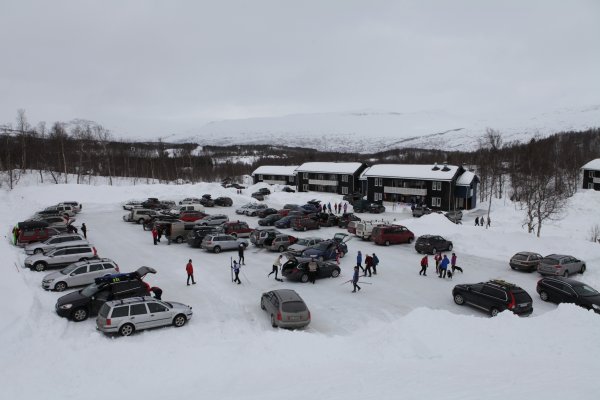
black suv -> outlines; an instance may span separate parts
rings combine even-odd
[[[271,191],[267,188],[260,188],[258,191],[258,193],[265,195],[270,195],[271,193]]]
[[[214,207],[215,205],[215,201],[212,199],[210,194],[204,194],[200,200],[200,204],[206,207]]]
[[[505,310],[509,310],[520,316],[526,316],[531,314],[533,310],[532,303],[532,299],[526,291],[516,285],[500,280],[489,280],[491,281],[472,284],[460,284],[455,286],[452,292],[455,303],[459,305],[469,304],[490,314],[492,317]]]
[[[353,208],[355,212],[383,213],[386,210],[384,206],[380,204],[376,203],[370,202],[367,200],[358,200],[353,203]]]
[[[229,207],[233,205],[233,201],[231,198],[227,197],[219,197],[215,199],[214,200],[214,204],[218,206]]]
[[[190,246],[198,248],[201,246],[201,243],[205,236],[214,234],[222,232],[222,228],[215,226],[195,226],[192,231],[188,234],[187,238],[187,242]]]
[[[145,275],[149,273],[157,273],[154,268],[144,266],[134,272],[128,273],[108,275],[100,278],[96,278],[94,283],[78,291],[72,292],[59,298],[55,306],[57,314],[62,317],[66,317],[77,322],[83,321],[92,315],[96,315],[103,304],[108,301],[122,299],[137,296],[145,296],[149,295],[149,286],[142,280]]]
[[[560,277],[548,276],[539,280],[537,284],[536,290],[543,301],[548,301],[556,303],[573,303],[577,305],[600,314],[600,293],[593,288],[582,282],[572,279]]]
[[[434,254],[440,251],[452,251],[453,247],[453,243],[438,235],[424,235],[417,238],[415,245],[415,250],[419,253],[423,253]]]
[[[349,222],[354,221],[360,221],[361,219],[355,215],[351,213],[345,213],[340,217],[339,218],[338,223],[338,227],[341,228],[347,228]]]

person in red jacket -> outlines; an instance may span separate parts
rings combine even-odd
[[[156,227],[154,227],[151,232],[152,232],[152,234],[154,245],[157,245],[158,239],[158,232]]]
[[[190,284],[190,280],[191,278],[192,284],[195,284],[196,283],[194,279],[193,272],[193,268],[192,261],[190,258],[189,261],[187,265],[186,264],[187,279],[187,283],[188,287]]]
[[[421,262],[421,269],[419,273],[419,275],[427,276],[426,274],[426,270],[428,266],[428,258],[426,254],[422,259]]]

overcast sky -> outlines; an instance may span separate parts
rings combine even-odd
[[[54,1],[0,0],[0,123],[14,123],[17,109],[25,109],[31,123],[90,119],[102,124],[121,137],[161,136],[192,131],[208,121],[305,113],[371,110],[401,112],[440,110],[463,113],[516,112],[541,112],[563,107],[579,107],[600,104],[600,1],[480,1],[345,1],[260,1],[254,0],[240,1]]]

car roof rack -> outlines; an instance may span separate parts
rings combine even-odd
[[[493,279],[491,280],[490,280],[486,283],[490,283],[498,285],[504,288],[513,288],[517,287],[517,285],[506,281],[501,279]]]

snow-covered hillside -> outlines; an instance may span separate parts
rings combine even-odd
[[[2,344],[0,386],[6,399],[98,399],[112,396],[151,399],[363,399],[502,399],[511,398],[552,399],[595,399],[600,389],[598,370],[600,316],[571,305],[544,304],[535,291],[538,273],[518,273],[508,267],[508,258],[518,250],[572,254],[587,261],[587,273],[575,277],[600,290],[600,245],[587,240],[589,228],[599,223],[600,192],[582,191],[571,199],[566,217],[543,228],[541,239],[525,233],[521,226],[522,213],[502,198],[492,205],[492,228],[474,227],[473,221],[484,209],[466,212],[463,225],[454,225],[438,214],[413,219],[408,207],[391,209],[376,218],[399,221],[418,235],[437,232],[451,239],[464,271],[451,280],[437,278],[431,270],[427,277],[418,276],[420,256],[411,245],[379,246],[355,238],[348,242],[349,254],[341,260],[342,275],[336,279],[323,279],[312,285],[266,278],[276,253],[251,247],[246,253],[246,265],[242,270],[242,285],[231,284],[229,266],[232,253],[213,254],[181,244],[153,246],[151,235],[138,225],[123,222],[121,203],[132,198],[156,197],[176,200],[208,193],[233,197],[235,207],[209,209],[210,213],[226,213],[232,219],[241,218],[256,226],[256,218],[236,216],[234,209],[250,200],[249,194],[266,184],[254,185],[240,194],[216,184],[178,185],[125,185],[113,186],[63,185],[21,186],[12,191],[0,191],[0,224],[4,238],[0,243],[4,269],[0,287],[0,340]],[[101,256],[112,258],[127,272],[145,264],[156,268],[159,273],[146,279],[164,290],[163,298],[193,305],[194,316],[187,326],[139,332],[129,338],[108,337],[95,330],[94,319],[77,324],[58,317],[53,308],[60,293],[46,292],[40,286],[43,274],[23,269],[24,253],[9,243],[11,226],[44,206],[67,200],[78,200],[84,204],[77,222],[87,224],[89,237]],[[534,315],[523,319],[506,312],[492,319],[474,308],[453,304],[451,290],[455,284],[477,282],[493,278],[509,280],[523,287],[534,299]],[[312,313],[312,324],[303,331],[274,330],[259,305],[261,293],[278,288],[293,288],[304,298]],[[351,294],[350,279],[357,251],[377,254],[381,261],[376,277],[362,279],[365,284],[360,292]],[[340,201],[340,196],[318,193],[288,193],[276,191],[265,201],[275,207],[316,198],[332,203]],[[198,285],[185,286],[185,263],[193,258]],[[339,228],[323,228],[293,235],[331,237]]]
[[[535,115],[506,115],[500,112],[493,115],[469,115],[436,111],[428,111],[407,113],[397,112],[370,112],[303,114],[276,117],[218,121],[207,124],[194,133],[167,137],[171,141],[191,141],[206,145],[257,144],[282,144],[328,150],[365,153],[390,149],[411,147],[429,149],[460,150],[470,150],[477,147],[479,139],[489,127],[502,132],[505,142],[516,141],[525,141],[535,136],[545,136],[562,131],[581,130],[600,126],[600,105],[594,105],[586,108],[554,110]]]

